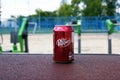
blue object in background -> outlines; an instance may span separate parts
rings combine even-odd
[[[69,22],[73,22],[71,21],[75,18],[78,20],[80,20],[80,18],[78,17],[35,17],[33,18],[29,18],[29,22],[33,22],[37,24],[36,31],[36,33],[49,33],[53,32],[53,29],[55,25],[64,25]],[[81,18],[81,28],[82,32],[107,32],[107,28],[105,22],[106,19],[111,19],[116,17],[114,16],[110,17],[98,16],[91,16],[93,17],[87,16],[82,16]],[[2,27],[2,29],[0,29],[1,30],[3,30],[2,33],[10,33],[10,32],[13,28],[9,25],[7,24],[11,24],[9,23],[11,22],[6,20],[6,22],[2,22],[1,24],[2,26],[0,28]],[[33,33],[32,32],[35,26],[33,25],[35,24],[29,24],[28,31],[29,29],[29,33]],[[17,19],[16,23],[18,26],[19,27],[21,26],[22,18],[18,18],[20,19]],[[120,27],[116,27],[115,29],[116,31],[120,31]],[[77,29],[76,27],[75,29]],[[119,23],[119,20],[118,21]]]

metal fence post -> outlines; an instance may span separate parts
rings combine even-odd
[[[81,25],[77,25],[78,31],[78,52],[80,55],[81,51]]]
[[[108,54],[112,54],[112,41],[110,33],[109,35],[109,30],[108,33]]]

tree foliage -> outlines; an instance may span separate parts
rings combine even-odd
[[[72,14],[72,9],[71,5],[68,4],[64,4],[61,6],[60,7],[57,14],[59,16],[71,16]]]
[[[39,8],[35,10],[36,14],[29,15],[28,17],[37,17],[42,16],[47,17],[52,16],[56,17],[54,16],[80,16],[78,15],[82,14],[82,16],[102,16],[100,15],[105,16],[114,16],[114,14],[116,10],[116,6],[115,4],[117,0],[72,0],[71,3],[72,4],[64,4],[60,6],[58,10],[52,11],[43,11],[43,10]],[[81,7],[80,6],[81,3],[85,4]],[[105,5],[102,4],[105,3]]]
[[[52,11],[43,11],[40,9],[36,9],[35,11],[37,16],[42,16],[46,17],[51,16],[56,16],[56,11],[50,12]]]
[[[107,13],[108,16],[113,16],[115,12],[116,6],[117,5],[115,5],[117,0],[105,0],[106,5],[107,3],[107,9],[106,7]]]
[[[71,3],[72,8],[73,12],[72,16],[73,15],[74,16],[78,16],[79,15],[81,11],[80,10],[79,5],[82,0],[72,0]]]
[[[84,3],[86,6],[82,12],[82,15],[85,16],[99,16],[101,13],[101,1],[99,0],[91,0],[93,1],[88,0],[84,0]]]
[[[98,16],[102,14],[103,12],[107,12],[103,14],[106,14],[106,16],[113,16],[115,12],[115,4],[117,0],[102,0],[104,1],[100,0],[72,0],[72,2],[71,2],[74,9],[72,10],[77,10],[73,12],[78,12],[82,11],[82,15],[85,16]],[[79,7],[80,2],[81,3],[84,3],[84,7],[85,5],[84,9],[79,11],[80,10],[75,8],[75,7]],[[102,5],[102,3],[103,2],[107,5]]]

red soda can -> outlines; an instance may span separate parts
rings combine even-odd
[[[54,28],[53,33],[54,31],[53,38],[53,42],[54,48],[53,55],[54,53],[53,58],[55,62],[68,63],[73,61],[74,59],[74,36],[73,38],[74,32],[73,34],[74,31],[71,26],[65,25],[56,25]]]

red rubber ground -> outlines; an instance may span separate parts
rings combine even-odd
[[[59,64],[54,62],[53,60],[53,56],[51,55],[7,55],[1,54],[0,57],[0,80],[120,80],[120,56],[114,55],[75,55],[75,59],[73,63],[71,64]]]

